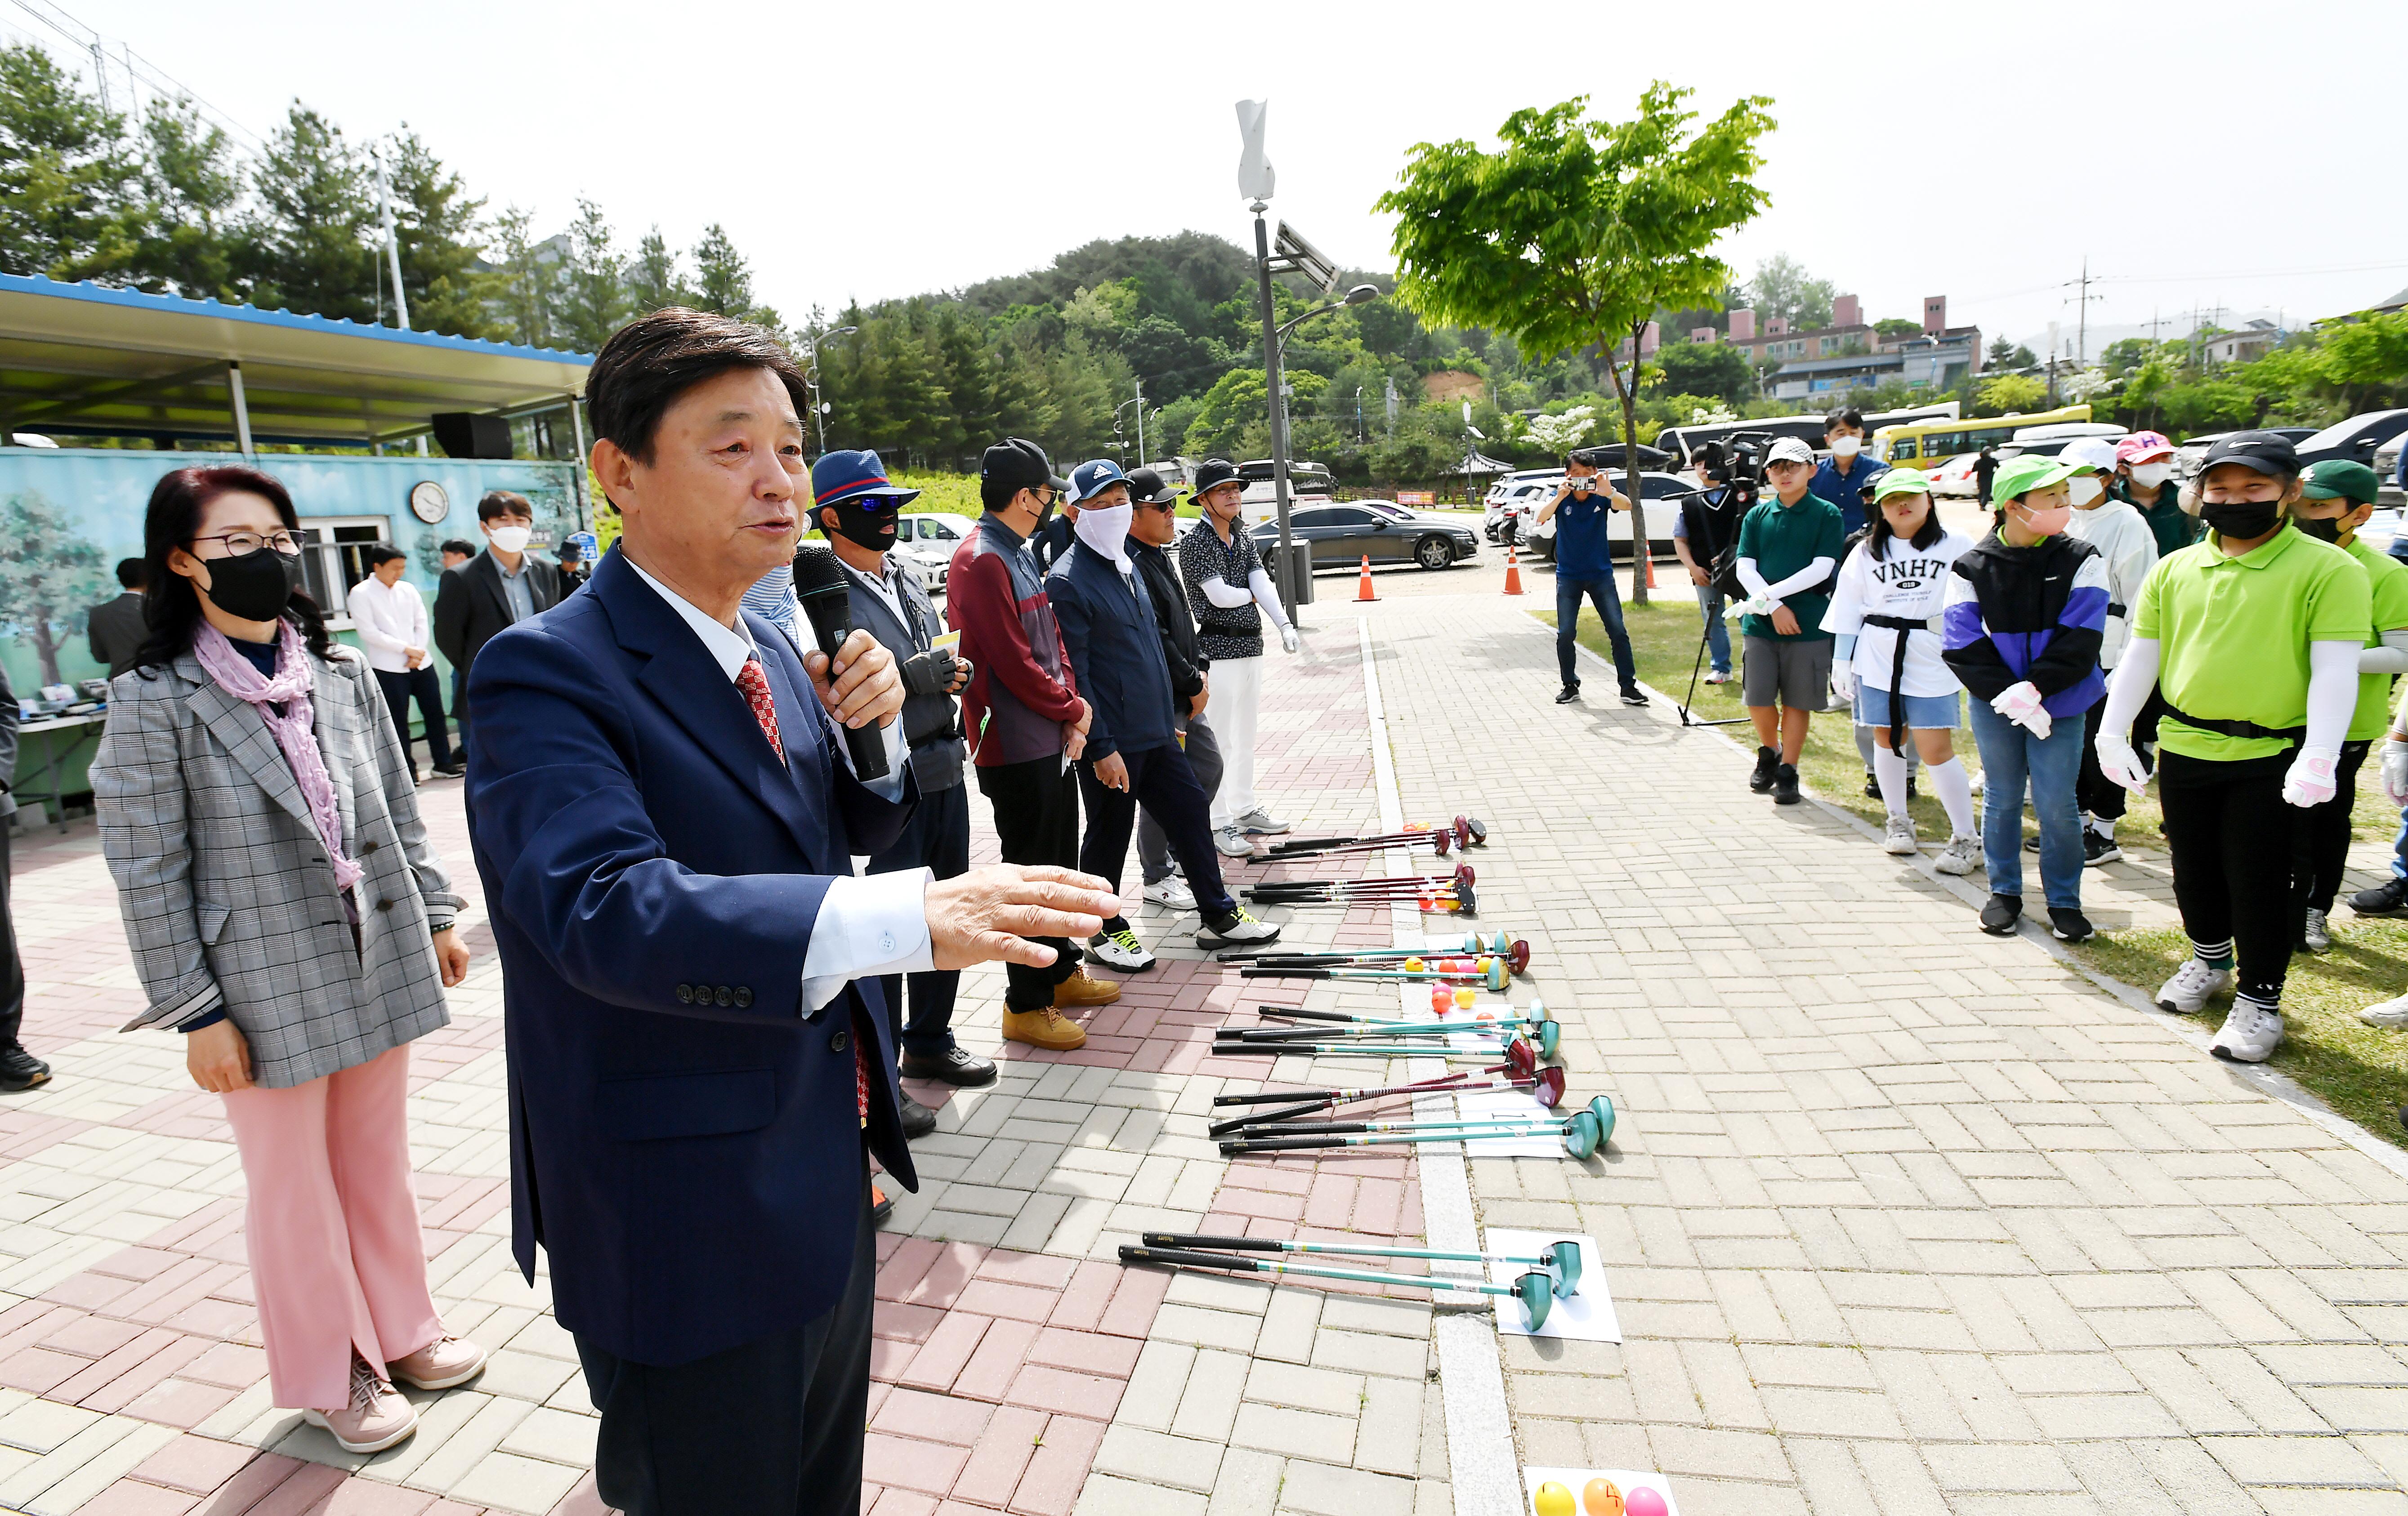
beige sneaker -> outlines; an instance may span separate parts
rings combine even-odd
[[[375,1370],[353,1356],[350,1404],[339,1410],[304,1409],[307,1423],[327,1429],[343,1452],[355,1453],[372,1453],[393,1447],[413,1434],[417,1424],[417,1411],[410,1402]]]
[[[1005,1010],[1003,1014],[1003,1034],[1006,1039],[1050,1051],[1071,1051],[1083,1047],[1086,1037],[1083,1029],[1063,1017],[1051,1007],[1024,1011]]]
[[[393,1380],[425,1391],[439,1391],[466,1383],[482,1371],[488,1355],[474,1344],[447,1334],[429,1346],[387,1366]]]
[[[1095,979],[1081,968],[1056,985],[1053,1005],[1058,1008],[1094,1007],[1113,1003],[1121,996],[1121,986],[1115,981]]]

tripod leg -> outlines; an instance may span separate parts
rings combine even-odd
[[[1697,657],[1693,662],[1692,677],[1686,696],[1679,708],[1682,725],[1691,725],[1690,711],[1711,634],[1711,622],[1702,626]]]

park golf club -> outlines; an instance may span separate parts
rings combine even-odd
[[[1289,838],[1271,845],[1265,856],[1267,860],[1407,846],[1428,842],[1442,855],[1451,850],[1484,845],[1488,835],[1484,822],[1458,814],[1448,827],[1409,827],[1394,833],[1340,837]]]
[[[1348,1280],[1514,1297],[1520,1302],[1523,1324],[1528,1331],[1537,1332],[1547,1318],[1554,1297],[1554,1280],[1545,1273],[1534,1270],[1524,1274],[1512,1285],[1429,1277],[1298,1265],[1176,1249],[1157,1249],[1124,1244],[1119,1249],[1119,1259],[1125,1265],[1154,1265]]]
[[[1551,1019],[1529,1021],[1519,1017],[1487,1023],[1426,1023],[1342,1029],[1321,1027],[1222,1029],[1215,1037],[1214,1054],[1235,1051],[1288,1051],[1302,1045],[1325,1046],[1334,1044],[1349,1046],[1428,1036],[1450,1037],[1467,1033],[1477,1036],[1526,1035],[1537,1043],[1540,1057],[1554,1058],[1560,1046],[1561,1025]],[[1519,1034],[1509,1033],[1506,1028],[1519,1028]],[[1427,1051],[1441,1051],[1442,1044]]]
[[[1274,968],[1399,966],[1411,972],[1437,965],[1480,965],[1493,959],[1504,961],[1513,975],[1526,972],[1531,952],[1527,941],[1517,939],[1501,951],[1480,950],[1476,955],[1443,954],[1434,950],[1383,950],[1316,952],[1258,952],[1246,961],[1253,971]]]
[[[1597,1115],[1584,1108],[1564,1121],[1503,1123],[1449,1130],[1320,1136],[1241,1137],[1221,1140],[1220,1152],[1230,1156],[1284,1151],[1361,1147],[1559,1136],[1567,1154],[1582,1161],[1593,1156],[1607,1136]]]
[[[1286,1136],[1325,1136],[1359,1133],[1436,1132],[1502,1126],[1538,1130],[1567,1130],[1584,1113],[1597,1121],[1600,1146],[1613,1132],[1615,1113],[1610,1098],[1600,1094],[1575,1112],[1551,1116],[1501,1114],[1440,1120],[1346,1122],[1339,1123],[1256,1121],[1226,1141]]]
[[[1421,948],[1371,949],[1354,950],[1346,955],[1360,958],[1401,958],[1414,956],[1472,954],[1511,951],[1518,940],[1508,931],[1501,929],[1490,934],[1468,933],[1462,937],[1440,939]],[[1260,959],[1318,956],[1287,949],[1269,947],[1226,950],[1213,955],[1216,962],[1239,962]],[[1468,875],[1468,868],[1457,872]]]
[[[1440,961],[1450,966],[1417,969],[1340,965],[1248,965],[1240,970],[1242,979],[1282,978],[1368,982],[1475,982],[1500,993],[1508,988],[1512,972],[1503,956],[1492,956],[1480,960],[1458,959]]]
[[[1423,1044],[1355,1044],[1344,1042],[1289,1043],[1282,1042],[1215,1042],[1212,1052],[1215,1057],[1243,1054],[1279,1056],[1301,1053],[1363,1056],[1440,1058],[1447,1062],[1491,1057],[1491,1051],[1455,1052],[1440,1046]],[[1541,1056],[1532,1042],[1517,1035],[1508,1038],[1501,1050],[1504,1063],[1483,1065],[1479,1072],[1498,1072],[1509,1069],[1526,1078],[1535,1075]]]
[[[1149,1248],[1202,1249],[1230,1252],[1279,1252],[1458,1262],[1505,1263],[1547,1270],[1554,1279],[1553,1292],[1561,1299],[1575,1294],[1584,1269],[1579,1242],[1568,1239],[1553,1242],[1544,1252],[1533,1255],[1375,1246],[1350,1246],[1342,1243],[1224,1237],[1161,1232],[1141,1233],[1140,1243]]]
[[[1339,1107],[1389,1099],[1400,1095],[1463,1093],[1495,1089],[1520,1089],[1549,1108],[1558,1108],[1565,1093],[1566,1070],[1553,1065],[1540,1069],[1533,1078],[1466,1082],[1462,1073],[1405,1085],[1344,1090],[1294,1091],[1214,1097],[1214,1107],[1244,1108],[1246,1114],[1209,1124],[1208,1137],[1217,1139],[1244,1128],[1336,1110]]]

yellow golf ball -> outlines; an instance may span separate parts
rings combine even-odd
[[[1404,967],[1407,972],[1416,973],[1425,971],[1426,965],[1424,960],[1416,956],[1408,958],[1404,964]]]
[[[1536,1493],[1534,1501],[1536,1516],[1574,1516],[1575,1506],[1571,1492],[1565,1484],[1550,1481],[1541,1485]]]
[[[1455,1005],[1462,1008],[1470,1008],[1476,1000],[1476,993],[1472,987],[1465,986],[1456,988],[1454,996]]]

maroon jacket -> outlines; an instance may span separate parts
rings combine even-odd
[[[1039,569],[1023,538],[990,512],[954,552],[946,583],[948,624],[963,633],[957,655],[970,662],[975,673],[962,695],[965,733],[976,767],[996,766],[1058,755],[1064,747],[1064,726],[1079,720],[1083,705]]]

